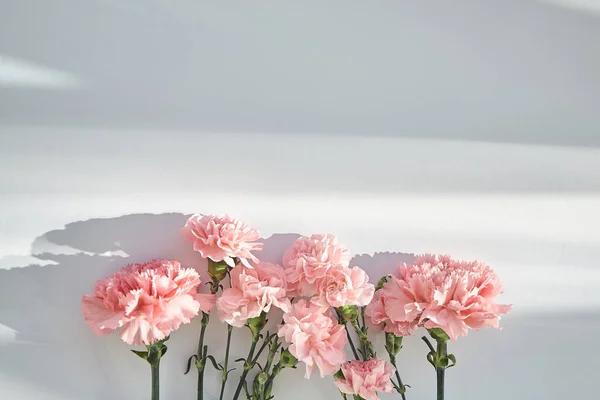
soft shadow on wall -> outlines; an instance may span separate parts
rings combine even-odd
[[[50,231],[35,240],[32,246],[32,253],[43,265],[30,265],[25,267],[0,270],[0,323],[10,335],[3,335],[0,347],[0,373],[13,385],[28,387],[40,398],[83,399],[145,399],[148,386],[147,365],[128,353],[128,348],[115,334],[99,339],[85,326],[80,309],[81,295],[91,292],[95,282],[131,262],[143,262],[153,258],[171,258],[179,260],[184,266],[197,268],[206,283],[206,263],[181,236],[179,231],[189,216],[178,213],[161,214],[137,214],[105,219],[95,219],[70,223],[63,229]],[[199,325],[193,322],[182,327],[167,344],[170,351],[161,364],[161,392],[169,398],[194,398],[195,374],[183,375],[185,361],[195,350]],[[397,253],[381,253],[373,256],[361,254],[352,261],[372,273],[375,281],[384,267],[391,273],[400,261],[410,261],[413,256]],[[260,256],[265,261],[280,263],[283,253],[300,234],[282,233],[263,239],[264,249]],[[224,343],[222,332],[218,330],[220,324],[212,323],[208,338],[218,359]],[[248,343],[245,330],[236,330],[235,334],[244,347]],[[331,382],[323,382],[323,390],[328,390],[335,396],[335,390]],[[208,397],[218,395],[216,385],[209,385]],[[214,371],[207,376],[207,381],[219,382]],[[301,379],[303,370],[289,371]],[[246,348],[238,348],[234,353],[245,354]],[[293,379],[300,384],[304,381]]]
[[[149,370],[146,364],[132,355],[116,334],[98,339],[85,325],[79,308],[82,294],[91,292],[94,283],[128,263],[146,261],[155,257],[173,258],[198,269],[206,281],[205,263],[180,236],[179,230],[189,215],[171,213],[158,215],[136,214],[107,219],[95,219],[68,224],[64,229],[50,231],[34,241],[32,252],[41,263],[50,262],[54,265],[32,265],[0,271],[0,325],[6,333],[0,336],[0,398],[8,400],[26,398],[72,400],[89,399],[146,400],[149,384]],[[460,366],[449,371],[448,398],[475,399],[484,390],[495,387],[494,393],[486,392],[490,400],[509,398],[586,398],[594,389],[594,359],[588,355],[600,330],[598,314],[566,315],[513,315],[505,320],[506,331],[486,330],[471,334],[468,339],[452,343],[452,351],[457,355]],[[164,398],[195,398],[195,374],[183,375],[185,361],[195,350],[199,326],[196,321],[182,327],[168,344],[169,352],[161,364],[161,390]],[[406,339],[399,366],[405,382],[411,385],[410,398],[433,398],[432,371],[426,360],[420,333]],[[302,368],[283,371],[279,384],[280,390],[290,398],[325,398],[338,396],[329,378],[321,380],[315,375],[308,386],[302,378],[304,372]],[[375,253],[355,256],[351,263],[365,268],[375,282],[380,276],[394,271],[399,262],[412,260],[413,255],[401,253]],[[261,256],[266,261],[279,262],[284,250],[300,235],[286,232],[264,239],[265,248]],[[216,359],[222,358],[224,334],[221,324],[214,323],[209,326],[208,339]],[[245,355],[249,337],[245,328],[234,332],[233,359]],[[207,373],[207,399],[217,398],[219,375],[210,368]],[[376,340],[376,348],[382,349],[380,334]],[[580,334],[572,334],[575,326]]]

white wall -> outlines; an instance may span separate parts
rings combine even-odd
[[[477,258],[492,264],[506,284],[505,302],[515,304],[514,312],[503,320],[504,331],[481,331],[450,345],[459,364],[448,372],[448,399],[532,399],[593,398],[595,361],[589,354],[600,331],[600,272],[598,268],[600,209],[600,121],[595,114],[600,95],[597,42],[600,30],[596,16],[526,1],[383,2],[273,2],[214,5],[199,1],[106,1],[0,2],[0,132],[0,399],[146,399],[150,371],[115,336],[98,339],[84,326],[79,309],[80,296],[91,290],[93,283],[126,263],[158,256],[175,258],[201,268],[199,259],[177,233],[189,213],[229,212],[260,228],[266,243],[265,256],[273,261],[297,234],[332,232],[358,256],[354,259],[375,279],[415,252],[447,252],[461,258]],[[195,377],[182,375],[185,360],[194,350],[199,325],[193,322],[174,334],[162,367],[163,399],[194,398]],[[417,337],[408,339],[399,366],[405,381],[410,384],[409,399],[433,398],[434,373],[425,359],[425,347]],[[300,371],[285,371],[275,388],[281,399],[326,398],[337,395],[330,379],[302,381]],[[235,356],[245,354],[244,330],[236,333]],[[222,346],[222,327],[213,325],[209,340]],[[213,383],[208,398],[216,396],[216,374]]]

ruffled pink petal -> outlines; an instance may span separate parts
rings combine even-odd
[[[87,295],[82,296],[82,310],[85,322],[96,335],[101,336],[109,334],[118,328],[122,326],[125,315],[124,311],[120,310],[116,312],[106,308],[102,301],[95,297]]]

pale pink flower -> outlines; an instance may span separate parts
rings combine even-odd
[[[348,267],[351,256],[348,250],[338,244],[337,239],[334,235],[328,234],[313,234],[310,238],[304,236],[297,239],[291,247],[284,253],[283,260],[283,265],[286,269],[286,273],[288,281],[288,287],[290,291],[295,291],[302,296],[311,296],[316,294],[316,287],[315,283],[318,279],[323,278],[329,269],[336,266],[343,266]]]
[[[192,242],[194,250],[199,252],[205,258],[209,258],[216,262],[225,261],[229,266],[233,267],[235,263],[233,259],[236,258],[249,267],[248,259],[255,262],[259,260],[250,252],[262,250],[264,244],[255,242],[260,238],[259,230],[250,227],[242,221],[231,217],[227,215],[205,215],[195,214],[188,219],[181,231],[184,238]]]
[[[352,305],[357,306],[365,306],[370,303],[374,293],[374,285],[370,283],[368,275],[360,268],[356,266],[352,268],[341,266],[330,268],[324,277],[316,281],[317,296],[313,297],[311,301],[318,305],[323,306],[339,307]]]
[[[366,307],[365,314],[371,321],[374,324],[382,327],[385,332],[393,333],[396,336],[409,336],[418,328],[418,320],[402,321],[391,318],[386,311],[386,301],[392,297],[381,289],[376,291],[370,304]]]
[[[456,261],[445,255],[441,256],[426,254],[416,259],[412,265],[403,264],[399,266],[399,278],[393,276],[377,293],[376,298],[368,308],[367,313],[375,323],[385,323],[385,331],[392,331],[395,323],[408,324],[412,327],[418,325],[427,328],[442,328],[453,341],[460,336],[466,336],[469,328],[476,330],[487,327],[499,328],[500,316],[509,313],[511,305],[495,304],[496,297],[503,292],[501,281],[491,268],[476,261]]]
[[[284,324],[279,326],[278,337],[284,337],[286,341],[291,343],[289,350],[296,358],[306,364],[305,378],[309,378],[315,366],[319,369],[321,377],[334,374],[346,360],[344,349],[347,339],[344,326],[339,324],[336,320],[325,314],[329,310],[328,307],[321,307],[311,303],[304,299],[302,299],[292,305],[292,309],[283,316]]]
[[[356,360],[347,362],[340,367],[345,379],[335,379],[334,383],[342,393],[348,394],[357,395],[366,400],[380,400],[376,392],[389,393],[393,391],[393,387],[391,379],[396,370],[392,364],[386,361],[376,358],[365,361],[360,361]]]
[[[217,301],[217,309],[221,320],[235,327],[242,327],[248,319],[260,316],[261,312],[269,312],[271,306],[279,308],[285,312],[290,311],[291,305],[286,293],[286,283],[284,270],[281,266],[265,262],[257,262],[252,269],[239,264],[231,270],[231,288],[226,289]]]
[[[148,344],[163,339],[183,323],[187,323],[201,311],[209,313],[215,302],[214,295],[197,294],[197,290],[201,282],[198,274],[194,269],[182,268],[178,261],[156,259],[142,264],[131,264],[110,276],[97,282],[92,295],[84,295],[82,299],[82,309],[85,322],[97,335],[103,336],[121,327],[120,338],[127,343],[134,345]]]

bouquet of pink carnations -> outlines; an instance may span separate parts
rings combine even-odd
[[[243,362],[233,399],[268,400],[276,396],[275,380],[284,368],[295,368],[301,361],[305,366],[307,380],[317,368],[321,377],[333,375],[333,382],[343,398],[378,400],[378,393],[396,393],[405,400],[408,385],[404,384],[397,369],[396,358],[402,347],[402,337],[411,335],[420,327],[425,328],[435,345],[424,335],[427,351],[426,358],[436,371],[437,400],[444,399],[445,370],[455,365],[457,358],[447,350],[448,341],[467,335],[469,329],[498,328],[500,317],[510,311],[511,306],[496,304],[496,297],[502,293],[502,284],[491,268],[477,261],[455,261],[448,256],[422,255],[410,264],[399,265],[397,274],[383,276],[374,286],[365,271],[357,266],[350,266],[350,254],[333,235],[321,234],[298,238],[285,253],[279,265],[262,261],[253,253],[262,251],[259,232],[241,221],[226,215],[193,215],[181,230],[182,234],[208,262],[208,293],[199,293],[201,282],[198,272],[191,268],[183,268],[176,260],[155,260],[142,264],[132,264],[96,283],[92,295],[83,295],[82,310],[87,325],[100,337],[119,329],[121,339],[129,345],[145,345],[146,351],[131,350],[150,364],[152,376],[151,400],[159,400],[159,361],[165,354],[171,333],[198,316],[200,328],[197,351],[187,362],[188,372],[193,364],[197,370],[197,399],[202,400],[204,395],[204,371],[209,364],[221,371],[220,400],[224,398],[225,388],[232,372],[230,354],[232,332],[234,328],[248,328],[251,339],[247,356],[237,361]],[[204,341],[212,310],[216,307],[219,321],[226,324],[227,340],[221,364]],[[385,335],[386,361],[377,355],[369,336],[381,332]],[[284,317],[275,332],[265,331],[268,314],[274,309],[280,309]],[[347,345],[354,359],[347,360]]]

